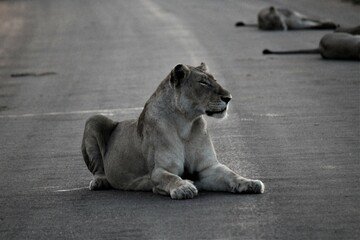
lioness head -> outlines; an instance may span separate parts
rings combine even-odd
[[[262,29],[266,30],[279,29],[283,29],[283,25],[282,22],[283,22],[282,18],[276,8],[272,6],[271,7],[261,10],[258,15],[258,20],[259,28]]]
[[[170,79],[170,84],[175,90],[175,103],[177,108],[184,114],[193,117],[199,116],[205,114],[212,117],[219,118],[225,117],[227,113],[228,104],[231,99],[230,93],[217,83],[213,76],[207,72],[207,67],[204,62],[199,67],[194,67],[181,64],[177,65],[171,72]]]

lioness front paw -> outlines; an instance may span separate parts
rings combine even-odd
[[[248,188],[246,192],[258,194],[260,194],[264,193],[265,187],[263,183],[261,182],[263,181],[257,180],[252,180],[254,181],[250,181],[249,184]]]
[[[233,186],[232,187],[232,192],[239,193],[247,193],[260,194],[264,193],[265,187],[263,183],[259,180],[250,180],[248,181],[240,180]]]
[[[198,195],[198,191],[196,187],[189,181],[187,180],[183,180],[180,185],[176,188],[171,190],[170,193],[171,198],[174,199],[189,199],[193,198]]]

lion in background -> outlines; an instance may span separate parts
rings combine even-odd
[[[236,27],[249,26],[255,26],[262,30],[281,30],[285,31],[289,30],[324,29],[336,29],[338,25],[331,21],[327,21],[311,18],[307,16],[296,11],[284,8],[278,8],[272,6],[260,10],[257,16],[257,24],[247,24],[241,21],[235,24]]]
[[[274,51],[267,49],[263,49],[263,54],[279,54],[283,55],[292,54],[320,54],[323,59],[351,60],[360,61],[360,35],[352,35],[348,33],[344,32],[335,32],[333,33],[329,33],[324,35],[321,39],[317,48],[311,49],[290,50],[282,51]],[[349,28],[348,31],[356,31],[356,28]]]
[[[159,194],[168,195],[173,199],[188,199],[197,196],[199,190],[210,191],[226,191],[236,193],[264,193],[264,184],[259,180],[252,180],[240,176],[218,161],[213,145],[206,126],[204,115],[217,118],[222,118],[227,115],[228,104],[231,99],[230,93],[222,87],[207,70],[207,66],[203,62],[200,66],[194,67],[181,64],[177,65],[161,83],[147,102],[139,118],[120,122],[113,121],[104,116],[99,115],[91,117],[86,121],[82,144],[82,152],[85,163],[94,176],[89,188],[93,190],[113,188],[123,190],[146,191],[152,191]]]

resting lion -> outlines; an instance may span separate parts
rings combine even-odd
[[[338,26],[336,24],[330,21],[323,21],[310,18],[304,15],[292,10],[280,8],[276,8],[272,6],[261,10],[258,14],[258,24],[256,25],[259,29],[266,30],[289,30],[312,29],[334,29]],[[254,24],[246,24],[242,22],[238,22],[235,24],[237,27],[244,26],[254,26]]]
[[[213,145],[206,127],[206,122],[203,115],[219,118],[223,118],[227,113],[228,104],[231,99],[230,93],[219,85],[212,75],[207,72],[206,66],[203,62],[201,66],[195,67],[179,64],[170,73],[161,83],[147,102],[138,119],[117,122],[100,115],[94,116],[88,119],[85,126],[82,145],[82,152],[84,160],[94,177],[89,186],[90,190],[113,188],[123,190],[150,191],[165,195],[170,195],[172,199],[186,199],[196,197],[198,190],[217,191],[227,191],[237,193],[264,193],[264,184],[260,181],[243,178],[224,165],[218,162]]]
[[[360,35],[353,35],[346,33],[335,32],[337,33],[330,33],[323,36],[320,41],[318,48],[312,49],[299,50],[281,51],[272,51],[268,49],[263,50],[263,54],[320,54],[325,59],[353,60],[360,60]]]

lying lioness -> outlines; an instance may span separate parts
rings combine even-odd
[[[116,122],[100,115],[91,117],[86,122],[82,145],[82,151],[84,160],[94,177],[89,186],[90,190],[106,189],[112,187],[117,189],[126,190],[152,191],[160,194],[169,195],[174,199],[182,199],[193,198],[198,194],[198,190],[217,191],[227,191],[237,193],[264,193],[264,184],[260,181],[243,178],[222,164],[218,162],[212,142],[206,127],[206,122],[203,115],[222,119],[227,113],[228,104],[231,99],[230,93],[219,85],[212,75],[208,73],[206,65],[202,63],[200,67],[194,67],[178,64],[161,83],[155,92],[146,103],[144,108],[138,119]]]
[[[325,59],[332,59],[355,60],[360,60],[360,35],[353,35],[346,33],[330,33],[323,36],[320,41],[319,47],[314,49],[296,50],[286,51],[272,51],[267,49],[263,50],[263,54],[320,54]]]
[[[243,22],[238,22],[235,24],[237,27],[244,26],[258,26],[259,29],[266,30],[289,30],[312,29],[334,29],[338,26],[336,24],[330,21],[323,21],[310,18],[304,15],[292,10],[280,8],[276,8],[272,6],[261,10],[258,14],[258,25],[250,24],[246,24]]]

